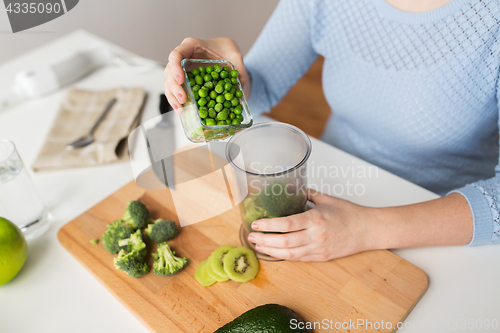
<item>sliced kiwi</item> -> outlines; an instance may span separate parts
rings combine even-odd
[[[207,261],[207,265],[206,263],[205,269],[207,273],[210,277],[218,282],[224,282],[230,279],[229,278],[227,275],[223,276],[220,275],[213,271],[213,270],[210,263],[212,255],[205,261]]]
[[[208,259],[203,261],[202,261],[197,268],[195,272],[195,277],[198,282],[203,286],[206,287],[211,285],[215,283],[216,281],[217,280],[211,278],[208,274],[206,270],[206,267],[210,265],[209,264]]]
[[[259,263],[253,251],[245,247],[241,247],[232,249],[224,256],[223,263],[224,269],[226,273],[230,279],[239,282],[246,282],[253,279],[259,271]]]
[[[226,254],[231,250],[235,248],[234,246],[228,245],[223,245],[217,249],[211,254],[210,259],[210,265],[213,271],[220,276],[229,279],[228,275],[227,274],[224,269],[223,262],[223,260]]]

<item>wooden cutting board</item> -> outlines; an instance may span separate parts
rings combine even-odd
[[[58,234],[59,241],[81,263],[152,332],[211,332],[250,309],[266,303],[276,303],[290,307],[300,314],[306,321],[328,323],[333,329],[316,328],[314,332],[395,332],[397,323],[404,320],[426,291],[428,283],[425,273],[415,266],[386,250],[366,252],[323,263],[310,263],[285,261],[275,262],[260,261],[261,267],[259,274],[254,280],[246,283],[229,282],[217,283],[209,287],[201,287],[194,278],[195,269],[201,261],[207,258],[214,249],[224,244],[240,246],[239,231],[242,222],[237,207],[218,216],[199,223],[180,228],[180,235],[169,243],[178,255],[188,257],[188,265],[179,273],[170,277],[157,276],[151,273],[141,278],[135,279],[114,268],[112,255],[105,250],[101,242],[97,246],[90,243],[91,239],[100,238],[106,229],[106,225],[122,216],[128,201],[137,199],[143,202],[149,209],[153,218],[160,217],[178,221],[170,190],[145,190],[132,182],[119,190],[61,228]],[[211,158],[204,161],[188,151],[174,156],[174,171],[176,180],[182,178],[189,179],[203,174],[217,162]],[[205,179],[206,186],[212,188],[212,196],[227,194],[225,186],[221,187],[209,179]],[[346,323],[358,321],[372,322],[372,327],[363,325],[356,329]],[[156,252],[156,244],[148,243],[149,252]],[[197,203],[201,198],[184,198]],[[375,327],[383,321],[385,328]],[[387,327],[387,322],[392,323],[392,329]],[[150,265],[153,258],[148,254]]]

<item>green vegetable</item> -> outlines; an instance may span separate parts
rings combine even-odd
[[[142,228],[146,226],[148,222],[149,216],[149,212],[143,203],[139,201],[130,201],[122,218],[122,222],[127,226],[134,229]]]
[[[175,256],[175,252],[172,252],[168,244],[164,242],[164,243],[159,244],[157,250],[158,252],[153,254],[154,259],[153,270],[154,274],[164,276],[173,275],[180,271],[187,263],[187,258],[180,258]]]
[[[230,73],[232,78],[237,78],[239,74],[237,70],[231,70],[231,71]]]
[[[252,309],[246,312],[217,330],[213,333],[292,333],[312,333],[312,322],[304,322],[303,320],[296,312],[289,308],[278,304],[265,304]]]
[[[130,253],[132,252],[136,252],[142,256],[143,258],[146,256],[147,252],[146,245],[144,242],[143,235],[140,229],[137,230],[137,231],[130,236],[130,238],[124,239],[119,241],[118,243],[121,248],[126,247],[126,252]]]
[[[168,220],[161,219],[157,219],[154,223],[148,225],[148,226],[145,230],[146,236],[152,241],[156,243],[162,243],[174,238],[178,235],[178,230],[175,222]]]
[[[105,248],[109,253],[114,254],[118,253],[121,249],[118,242],[123,239],[129,238],[133,232],[131,228],[122,224],[122,221],[117,220],[110,224],[107,225],[107,229],[104,233],[102,237],[102,241]]]
[[[258,193],[251,194],[243,200],[241,208],[242,208],[243,218],[246,222],[250,224],[254,221],[259,219],[281,217],[287,216],[299,213],[304,210],[306,202],[306,195],[300,191],[298,191],[291,185],[286,185],[279,182],[275,181],[262,190]]]
[[[90,244],[91,243],[94,245],[98,245],[99,241],[99,239],[94,239],[90,240]]]
[[[144,258],[138,251],[133,251],[128,253],[121,249],[117,257],[114,258],[114,264],[115,268],[119,269],[126,273],[130,276],[135,278],[140,277],[146,275],[150,271],[150,267],[144,262]]]

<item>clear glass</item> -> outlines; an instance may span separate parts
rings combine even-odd
[[[183,59],[181,63],[185,73],[185,79],[182,86],[187,96],[187,101],[182,106],[182,112],[180,118],[186,137],[191,141],[196,143],[223,140],[246,128],[250,127],[253,123],[253,119],[251,115],[244,95],[240,99],[240,103],[243,107],[242,115],[244,120],[239,125],[223,125],[207,126],[202,123],[199,115],[198,110],[187,76],[187,72],[200,66],[205,66],[218,64],[222,67],[227,66],[232,69],[235,69],[232,63],[226,60],[187,59]],[[238,78],[237,78],[238,90],[244,91]]]
[[[301,130],[291,125],[275,122],[258,124],[233,136],[229,141],[226,147],[226,157],[232,168],[236,184],[235,199],[239,204],[243,223],[243,227],[240,232],[240,238],[243,244],[252,247],[255,251],[254,244],[248,244],[247,237],[249,232],[256,231],[251,229],[252,222],[258,219],[288,216],[305,211],[307,202],[307,161],[311,152],[311,142],[308,136]],[[271,259],[270,257],[258,253],[259,259]]]
[[[8,140],[0,140],[0,217],[3,217],[18,225],[27,239],[35,238],[47,230],[49,222],[47,210],[41,201],[28,172],[21,159],[15,147],[14,143]]]

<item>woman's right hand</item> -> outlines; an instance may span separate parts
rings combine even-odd
[[[183,89],[180,85],[184,82],[185,74],[181,66],[181,61],[186,58],[209,59],[222,59],[230,61],[236,68],[239,73],[239,80],[244,88],[248,80],[243,62],[243,58],[236,42],[229,38],[218,38],[206,40],[191,38],[185,38],[183,42],[172,51],[169,56],[169,61],[165,69],[164,91],[168,101],[176,113],[180,114],[182,111],[181,105],[186,102],[187,96]],[[245,89],[248,94],[248,89]]]

